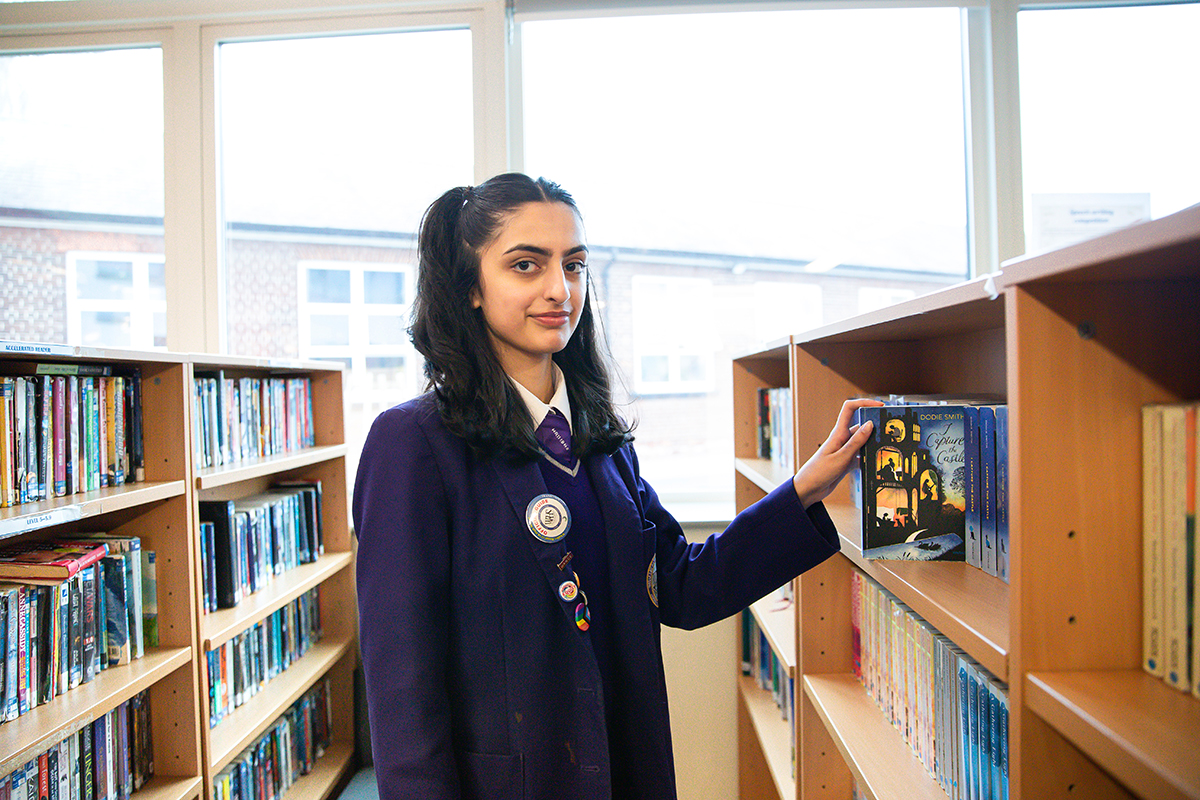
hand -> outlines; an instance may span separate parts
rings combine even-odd
[[[879,401],[862,398],[844,401],[836,422],[827,439],[793,477],[793,485],[804,508],[822,500],[829,495],[850,469],[858,452],[871,436],[873,425],[870,421],[861,426],[851,424],[855,413],[858,408],[884,405]]]

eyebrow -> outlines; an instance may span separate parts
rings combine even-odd
[[[535,245],[527,244],[517,244],[505,251],[505,255],[517,252],[528,252],[547,257],[551,256],[551,252],[544,248]],[[579,253],[589,253],[588,248],[584,245],[578,245],[565,252],[567,256]]]

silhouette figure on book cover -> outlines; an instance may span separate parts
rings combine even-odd
[[[933,406],[886,406],[860,409],[860,421],[873,420],[875,432],[863,449],[863,553],[868,558],[907,560],[965,560],[965,475],[966,457],[964,413],[960,406],[937,405]]]

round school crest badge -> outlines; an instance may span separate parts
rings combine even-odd
[[[565,537],[569,530],[571,522],[569,510],[562,499],[552,494],[542,494],[532,500],[527,507],[527,523],[530,531],[535,538],[546,543],[558,542]]]
[[[658,606],[657,574],[656,563],[656,555],[653,555],[649,564],[646,577],[646,583],[649,597],[656,608]]]

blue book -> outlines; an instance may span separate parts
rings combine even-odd
[[[993,406],[980,406],[979,411],[980,433],[980,489],[982,540],[982,569],[990,575],[996,575],[996,505],[995,494],[996,490],[995,416]]]
[[[1010,579],[1009,574],[1010,559],[1009,554],[1009,509],[1008,418],[1008,406],[1002,405],[995,408],[996,505],[997,575],[1007,583]]]
[[[965,800],[972,800],[970,789],[972,782],[971,778],[970,715],[968,661],[964,655],[958,655],[958,686],[960,718],[959,723],[960,732],[959,743],[959,765],[961,790],[960,795]]]
[[[980,469],[979,456],[980,448],[979,409],[974,406],[964,406],[964,412],[966,416],[964,428],[967,454],[965,462],[966,516],[966,553],[965,558],[968,564],[977,567],[982,567],[982,548],[981,535],[982,525],[980,501]]]

